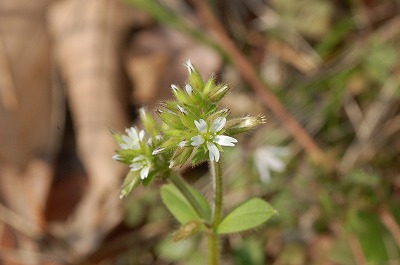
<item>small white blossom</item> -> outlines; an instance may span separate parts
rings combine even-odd
[[[136,157],[132,160],[132,164],[129,166],[131,169],[131,171],[140,171],[140,176],[142,180],[146,178],[147,178],[149,171],[151,167],[151,163],[149,159],[145,156],[141,155]]]
[[[201,119],[198,121],[194,121],[196,127],[201,134],[195,136],[191,138],[191,146],[199,146],[205,143],[207,148],[209,152],[209,156],[210,160],[218,162],[220,157],[220,153],[218,148],[215,144],[222,146],[234,146],[237,141],[235,138],[229,136],[217,134],[222,130],[225,125],[226,121],[226,117],[219,117],[209,126],[205,120]]]
[[[191,74],[195,71],[195,69],[190,60],[189,58],[188,62],[187,60],[184,65],[187,69],[190,75]]]
[[[186,146],[187,142],[188,141],[182,141],[177,145],[182,148]]]
[[[172,91],[176,93],[179,89],[178,88],[176,85],[172,84],[171,87],[171,89],[174,90]]]
[[[188,113],[184,108],[179,105],[177,105],[178,108],[180,112],[184,114],[188,114]]]
[[[191,96],[192,96],[192,90],[193,90],[190,84],[186,84],[185,87],[185,89],[188,95]]]
[[[143,139],[145,132],[142,130],[138,133],[137,129],[133,127],[129,128],[124,131],[129,135],[123,135],[122,138],[122,143],[120,144],[120,148],[124,150],[132,149],[136,150],[140,149],[140,143]]]
[[[164,148],[159,148],[155,149],[152,153],[152,155],[156,155],[160,153],[166,149]]]
[[[260,176],[261,181],[266,182],[270,180],[272,171],[278,172],[282,172],[285,170],[286,166],[285,162],[282,159],[282,157],[288,156],[289,152],[288,148],[284,148],[275,146],[265,146],[258,148],[255,152],[255,164]]]
[[[120,155],[118,154],[116,154],[112,156],[112,159],[116,161],[122,161],[122,159]]]

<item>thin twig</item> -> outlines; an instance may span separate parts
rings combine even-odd
[[[380,130],[382,124],[387,114],[391,109],[396,100],[395,96],[398,82],[397,71],[391,76],[389,77],[381,89],[378,97],[366,110],[362,121],[358,121],[358,124],[352,124],[356,133],[357,138],[354,142],[346,151],[340,163],[339,168],[340,172],[346,172],[353,167],[363,153],[370,148],[372,144],[376,144],[377,140],[374,140],[373,137],[378,130]],[[347,108],[344,109],[349,113]]]
[[[249,61],[240,51],[229,37],[220,23],[215,17],[207,5],[205,1],[199,0],[192,0],[200,15],[207,24],[210,30],[214,31],[216,39],[225,52],[229,55],[232,61],[236,66],[243,77],[257,94],[265,105],[269,107],[280,119],[291,134],[299,143],[311,156],[316,161],[327,161],[324,153],[312,138],[298,122],[286,109],[280,101],[275,95],[263,82],[257,74],[255,69]]]
[[[350,248],[352,252],[354,259],[356,265],[366,265],[367,263],[366,259],[363,252],[362,247],[359,240],[356,235],[349,235],[349,242]]]
[[[400,247],[400,227],[396,220],[391,212],[384,208],[384,209],[381,210],[379,214],[379,217],[381,221],[390,232],[399,247]]]

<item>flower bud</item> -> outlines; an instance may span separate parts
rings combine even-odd
[[[120,199],[121,199],[127,196],[141,183],[141,179],[140,176],[137,171],[129,171],[123,183],[120,193]]]
[[[113,130],[109,131],[111,132],[114,138],[118,144],[121,144],[123,142],[122,137],[123,136],[119,133]]]
[[[210,92],[209,95],[208,95],[211,101],[216,102],[220,101],[227,93],[229,91],[229,87],[226,85],[217,85],[219,86],[215,86]]]
[[[264,116],[260,115],[256,117],[251,116],[229,120],[226,124],[225,129],[226,127],[226,133],[229,135],[234,135],[240,133],[249,131],[266,122]]]
[[[219,117],[226,118],[230,113],[231,112],[230,109],[226,108],[225,108],[223,109],[222,109],[210,115],[207,119],[208,122],[214,121],[215,119]]]
[[[160,146],[159,145],[158,149],[163,149],[163,153],[165,151],[169,151],[169,150],[177,148],[179,144],[179,143],[183,140],[177,137],[172,137],[167,140]]]
[[[181,102],[188,105],[193,104],[193,100],[190,95],[186,92],[182,90],[177,90],[175,94],[174,92],[175,97],[178,102]]]
[[[186,147],[182,148],[177,148],[170,162],[170,168],[174,167],[178,167],[181,166],[187,162],[187,161],[190,157],[192,153],[194,148],[192,147]],[[179,146],[179,145],[180,144],[176,145]]]
[[[154,137],[156,137],[159,133],[159,127],[153,116],[148,113],[145,109],[146,108],[140,108],[139,113],[144,127],[147,132]]]
[[[204,83],[202,78],[199,73],[192,64],[190,60],[189,60],[184,64],[186,68],[187,67],[189,74],[189,83],[193,89],[197,90],[198,91],[202,91],[204,86]]]
[[[207,95],[215,86],[215,77],[211,77],[211,79],[210,77],[204,87],[204,92],[203,90],[204,95]]]
[[[169,111],[166,111],[159,109],[158,108],[157,113],[163,122],[167,124],[170,127],[176,129],[185,129],[184,125],[181,122],[180,117],[175,114]]]

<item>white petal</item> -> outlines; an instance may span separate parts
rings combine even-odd
[[[179,105],[177,105],[178,108],[180,112],[185,113],[183,114],[188,114],[188,113],[184,108]]]
[[[277,157],[270,156],[267,161],[268,167],[269,168],[273,171],[279,172],[283,172],[286,166],[284,162]]]
[[[213,123],[211,126],[210,131],[216,133],[214,132],[219,132],[224,127],[226,122],[226,118],[224,117],[218,117]]]
[[[145,134],[145,133],[142,129],[139,133],[139,137],[140,141],[142,141]]]
[[[133,141],[137,141],[139,137],[138,136],[137,130],[133,127],[130,128],[125,131],[128,133],[129,139],[130,137]]]
[[[190,75],[195,70],[194,67],[191,62],[190,59],[183,65],[187,68],[187,69],[189,72]]]
[[[261,181],[265,183],[271,180],[271,175],[269,170],[266,166],[265,168],[264,165],[261,161],[257,160],[257,156],[255,160],[256,167],[260,176]]]
[[[186,146],[187,142],[188,141],[182,141],[177,145],[182,148]]]
[[[204,133],[206,133],[208,128],[208,126],[206,122],[202,119],[198,120],[200,121],[194,121],[194,122],[196,126],[199,131],[199,132]]]
[[[130,149],[130,146],[129,145],[125,143],[121,143],[120,146],[121,149],[126,150]]]
[[[220,157],[219,149],[217,148],[215,144],[208,142],[207,145],[207,147],[209,151],[209,157],[211,161],[212,161],[216,160],[214,161],[218,162]]]
[[[164,150],[166,149],[164,148],[159,148],[155,149],[152,153],[152,155],[156,155],[160,153]]]
[[[122,135],[122,141],[127,144],[131,143],[132,141],[133,140],[129,137],[125,135]]]
[[[113,155],[112,158],[113,160],[117,161],[121,161],[122,160],[120,155],[116,154],[117,155]]]
[[[151,167],[145,167],[141,170],[140,175],[142,180],[146,178],[147,178],[150,168]]]
[[[145,160],[144,156],[141,155],[136,157],[132,160],[132,162],[136,162]]]
[[[185,89],[189,96],[193,95],[192,94],[192,89],[191,85],[187,84],[185,85]]]
[[[202,135],[198,135],[191,138],[192,143],[190,144],[193,146],[198,146],[204,143],[205,140],[204,139]]]
[[[173,92],[177,92],[178,91],[178,87],[175,85],[173,84],[172,83],[171,88],[173,91]]]
[[[140,162],[136,162],[132,163],[129,167],[131,168],[131,171],[137,171],[143,168],[143,164]]]
[[[223,135],[218,135],[216,136],[215,136],[213,141],[218,144],[224,146],[235,146],[235,144],[233,144],[239,142],[234,138],[229,136]]]

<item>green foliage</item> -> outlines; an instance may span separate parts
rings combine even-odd
[[[240,265],[244,264],[249,265],[261,265],[266,264],[262,246],[262,239],[261,241],[259,237],[256,238],[254,237],[250,237],[243,240],[245,242],[236,248],[233,249],[234,264],[236,265]]]
[[[251,198],[238,206],[226,215],[219,224],[217,228],[217,233],[222,234],[232,233],[239,232],[254,228],[260,225],[268,220],[278,212],[271,207],[268,203],[261,199],[257,198]]]
[[[380,218],[378,209],[383,206],[395,205],[393,212],[399,218],[399,185],[397,180],[399,165],[398,95],[382,98],[391,82],[398,84],[399,53],[397,48],[399,44],[398,21],[391,10],[394,1],[367,4],[353,1],[339,1],[336,6],[327,0],[275,1],[263,6],[263,1],[230,1],[222,11],[215,5],[215,11],[222,15],[219,19],[224,20],[229,32],[268,83],[270,77],[282,75],[274,90],[284,105],[314,138],[316,142],[332,160],[333,168],[323,169],[311,162],[280,123],[275,123],[274,115],[267,110],[268,126],[242,138],[247,146],[230,150],[224,156],[226,172],[229,177],[226,193],[245,197],[255,191],[264,196],[279,212],[280,216],[259,230],[267,235],[256,244],[250,244],[239,235],[227,236],[227,251],[233,250],[235,264],[263,264],[267,263],[296,264],[332,264],[355,265],[355,256],[360,254],[367,264],[386,264],[399,262],[398,246]],[[161,109],[169,114],[159,116],[168,122],[171,128],[162,127],[163,134],[168,138],[161,147],[170,151],[178,167],[189,159],[194,165],[209,159],[204,148],[174,152],[183,135],[189,140],[193,131],[182,135],[181,130],[193,124],[190,115],[183,115],[176,106],[177,102],[183,102],[182,107],[188,111],[196,110],[196,103],[206,94],[208,107],[200,108],[211,123],[219,116],[228,117],[230,111],[218,109],[215,101],[225,96],[223,86],[213,77],[204,82],[193,80],[194,93],[191,99],[183,87],[174,93],[176,100],[167,102]],[[279,174],[273,174],[270,181],[261,184],[258,180],[259,171],[243,157],[253,157],[252,149],[272,144],[290,146],[295,155],[285,171]],[[146,10],[157,20],[181,30],[191,36],[199,31],[171,8],[163,6],[157,1],[130,0],[129,2],[142,2],[141,10]],[[234,210],[221,221],[221,228],[229,228],[227,233],[244,231],[257,225],[247,223],[243,214],[235,217]],[[240,132],[240,119],[229,119],[224,133],[229,135]],[[250,252],[254,249],[264,254],[266,259],[258,263]],[[359,241],[361,252],[356,254],[352,246],[354,237]],[[237,77],[244,73],[237,71],[230,83],[240,83]],[[252,101],[256,102],[257,95],[249,89],[247,93]],[[309,62],[314,67],[310,72],[300,68]],[[232,14],[245,14],[249,8],[249,16],[242,20]],[[271,38],[278,41],[274,50],[268,45]],[[229,76],[232,68],[221,68],[222,74]],[[193,211],[191,216],[182,219],[199,218]],[[252,85],[242,84],[242,92]],[[369,130],[373,132],[367,137],[362,134]],[[212,43],[212,39],[206,37],[204,43]],[[260,113],[259,109],[253,108],[254,113]],[[237,105],[241,106],[242,101],[236,100]],[[219,90],[210,91],[219,85]],[[389,111],[382,111],[388,105]],[[245,5],[235,6],[239,2]]]
[[[182,224],[185,224],[191,221],[196,220],[202,221],[200,216],[196,212],[195,210],[185,197],[174,185],[170,184],[166,184],[161,187],[161,197],[164,203],[173,216]],[[207,201],[201,193],[189,186],[188,186],[195,199],[196,199],[204,210],[206,212],[211,216],[211,211]]]
[[[365,211],[361,211],[351,216],[353,217],[349,219],[349,224],[350,231],[355,233],[359,240],[364,254],[369,263],[373,265],[383,264],[390,259],[390,256],[399,255],[400,253],[395,241],[391,234],[387,231],[375,213]]]

